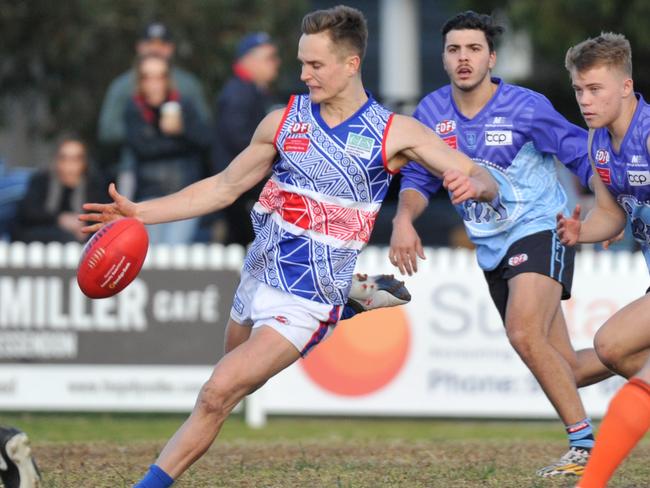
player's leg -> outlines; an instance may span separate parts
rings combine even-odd
[[[154,467],[140,483],[135,486],[142,488],[167,486],[171,484],[155,484],[161,476],[160,471],[171,480],[178,478],[185,470],[205,453],[217,437],[223,423],[233,409],[250,391],[294,362],[300,357],[300,353],[292,343],[271,327],[261,326],[253,331],[250,338],[227,354],[217,363],[209,380],[203,385],[191,415],[168,442],[159,456]]]
[[[588,348],[577,351],[576,352],[571,343],[565,318],[561,306],[552,321],[549,333],[549,341],[553,346],[565,359],[569,364],[573,372],[577,386],[580,387],[591,385],[610,377],[614,374],[601,362],[596,353],[594,348]]]
[[[247,324],[238,322],[231,317],[226,326],[224,342],[224,352],[228,353],[247,340],[248,340],[251,335],[252,329],[252,325],[247,325]]]
[[[600,427],[595,445],[583,476],[578,484],[578,488],[604,488],[616,469],[650,428],[650,361],[648,361],[640,372],[621,388],[611,401],[608,410]]]
[[[591,422],[587,417],[577,390],[574,374],[568,361],[552,344],[549,336],[552,322],[559,310],[562,285],[548,276],[536,273],[523,273],[515,276],[509,280],[509,295],[506,313],[506,332],[512,345],[538,382],[565,425],[570,444],[569,451],[556,462],[539,470],[538,475],[546,477],[567,474],[580,474],[589,456],[589,451],[593,445],[593,432]]]
[[[627,378],[639,371],[647,361],[650,353],[650,293],[628,304],[611,317],[597,332],[594,341],[596,352],[603,363],[613,371]]]

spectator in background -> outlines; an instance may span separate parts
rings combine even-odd
[[[270,85],[277,78],[280,64],[277,48],[267,33],[255,32],[247,35],[241,39],[238,45],[235,62],[233,66],[233,76],[228,80],[215,102],[214,112],[215,128],[213,143],[213,159],[215,173],[222,171],[249,143],[257,126],[269,111],[272,105],[272,99],[269,92]],[[232,205],[223,211],[228,228],[226,242],[246,245],[253,240],[254,236],[249,213],[260,192],[263,182],[247,192]]]
[[[105,165],[112,165],[119,160],[118,168],[112,168],[112,172],[120,172],[122,177],[129,177],[133,161],[132,154],[124,151],[126,136],[126,130],[124,122],[124,110],[135,89],[136,76],[133,69],[129,69],[112,81],[103,100],[98,123],[98,140],[105,154]],[[155,53],[171,62],[175,52],[175,44],[168,27],[161,23],[155,22],[146,26],[135,47],[137,57]],[[209,109],[199,80],[191,73],[179,67],[174,66],[171,71],[171,76],[175,86],[184,99],[190,100],[197,110],[204,123],[209,123]],[[122,192],[128,192],[124,182],[120,186]]]
[[[83,242],[87,236],[81,232],[82,223],[76,218],[81,211],[82,203],[94,198],[104,198],[105,183],[96,178],[89,178],[89,165],[87,149],[83,141],[75,136],[63,136],[57,145],[56,154],[51,168],[37,172],[32,175],[25,194],[18,205],[11,235],[12,240],[28,242]]]
[[[151,199],[175,192],[203,177],[203,155],[210,145],[210,127],[203,121],[191,100],[181,96],[172,82],[170,65],[167,58],[156,54],[148,54],[138,58],[136,62],[136,91],[127,104],[124,117],[128,150],[133,154],[135,162],[135,197],[139,200]],[[197,219],[171,223],[149,228],[150,242],[154,243],[185,244],[192,242],[197,226]]]

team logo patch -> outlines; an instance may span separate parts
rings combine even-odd
[[[504,131],[485,131],[485,146],[499,146],[512,145],[512,131],[508,130]]]
[[[445,142],[449,147],[453,149],[457,149],[458,145],[457,144],[457,136],[452,136],[448,137],[442,138],[443,142]]]
[[[436,124],[435,128],[435,132],[439,135],[444,135],[454,131],[456,128],[456,122],[453,120],[444,120]]]
[[[372,158],[372,152],[374,145],[374,141],[372,138],[353,133],[348,133],[345,149],[348,154],[352,156],[368,159]]]
[[[522,253],[516,255],[509,258],[508,263],[509,265],[514,267],[522,264],[528,260],[528,256],[526,253]]]
[[[283,150],[286,152],[307,152],[309,146],[309,142],[310,142],[308,138],[288,138],[284,140]]]
[[[476,147],[478,137],[476,132],[472,131],[465,131],[464,134],[465,139],[468,146],[473,148]]]
[[[302,122],[297,122],[292,124],[289,130],[290,133],[295,134],[306,134],[310,132],[311,130],[311,125],[310,123]]]
[[[610,156],[608,151],[604,149],[598,149],[596,152],[595,157],[595,161],[597,164],[604,165],[608,164],[609,160],[610,160]]]
[[[604,184],[611,184],[611,173],[609,168],[596,168],[596,170],[600,177]]]
[[[650,171],[628,171],[627,174],[628,183],[632,186],[645,186],[650,184]]]

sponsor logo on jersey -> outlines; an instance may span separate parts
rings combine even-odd
[[[510,121],[507,117],[503,116],[496,116],[489,122],[484,125],[489,126],[512,126],[511,122]]]
[[[352,156],[368,159],[372,158],[372,152],[374,145],[375,139],[350,132],[347,138],[345,149],[348,154]]]
[[[476,132],[474,131],[465,131],[464,134],[467,145],[472,148],[476,147],[478,137]]]
[[[611,176],[610,169],[606,168],[596,168],[598,174],[603,182],[603,183],[607,184],[611,184]]]
[[[595,161],[597,164],[604,165],[608,164],[609,160],[610,160],[610,156],[608,151],[604,149],[598,149],[596,152],[595,157]]]
[[[280,316],[275,316],[274,319],[278,322],[285,325],[289,324],[289,320],[284,316],[278,315]]]
[[[455,136],[451,136],[443,138],[442,139],[449,147],[453,149],[457,149],[458,145],[457,144],[457,136],[453,135]]]
[[[291,125],[291,126],[289,130],[291,134],[306,134],[310,132],[311,130],[311,125],[310,123],[302,122],[296,122]]]
[[[452,132],[456,129],[456,124],[455,120],[444,120],[436,124],[435,129],[436,133],[441,136]]]
[[[283,150],[286,152],[307,152],[309,146],[309,142],[310,142],[308,138],[297,138],[288,138],[284,140]]]
[[[634,166],[645,165],[645,158],[641,155],[633,155],[629,164]]]
[[[522,264],[528,260],[528,256],[526,253],[522,253],[516,255],[509,258],[508,263],[511,266],[518,266]]]
[[[632,186],[645,186],[650,184],[650,171],[627,171],[627,175],[628,183]]]
[[[485,131],[485,145],[490,146],[499,146],[512,145],[512,131],[508,130],[504,131]]]

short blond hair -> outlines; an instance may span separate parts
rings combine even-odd
[[[600,34],[600,35],[594,38],[590,38],[568,49],[565,60],[565,66],[568,71],[576,70],[580,72],[588,70],[598,66],[605,66],[618,68],[628,76],[632,78],[632,57],[630,44],[624,35],[610,32]]]

